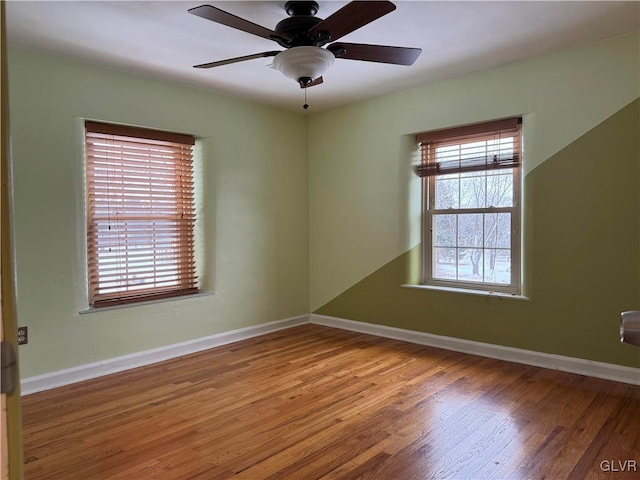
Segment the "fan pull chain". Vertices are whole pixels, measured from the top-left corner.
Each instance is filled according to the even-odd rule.
[[[303,106],[303,109],[307,110],[309,107],[308,103],[307,102],[307,87],[305,87],[304,90],[304,100],[305,102]]]

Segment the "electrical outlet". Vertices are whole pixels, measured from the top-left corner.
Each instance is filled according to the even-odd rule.
[[[24,326],[25,327],[18,327],[18,345],[23,345],[28,343],[28,327]]]

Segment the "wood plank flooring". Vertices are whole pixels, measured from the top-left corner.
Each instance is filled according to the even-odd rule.
[[[176,479],[237,480],[288,479],[296,480],[363,479],[403,480],[420,479],[640,479],[640,387],[463,354],[314,325],[305,325],[149,366],[27,396],[23,400],[25,476],[29,479]]]

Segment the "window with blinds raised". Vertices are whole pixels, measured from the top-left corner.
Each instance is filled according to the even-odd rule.
[[[85,122],[87,214],[87,248],[89,304],[95,307],[100,307],[198,293],[198,285],[194,255],[194,232],[195,218],[192,150],[196,140],[192,136],[139,128],[92,122]]]
[[[422,283],[428,285],[514,294],[520,294],[521,277],[520,268],[521,248],[520,244],[521,204],[520,193],[521,155],[521,118],[512,118],[503,120],[418,134],[417,138],[421,151],[421,163],[415,168],[423,183],[423,254]]]

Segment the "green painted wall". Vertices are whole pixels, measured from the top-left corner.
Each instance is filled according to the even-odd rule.
[[[575,170],[575,155],[564,161],[566,152],[595,135],[601,123],[639,97],[639,36],[634,34],[425,86],[308,117],[188,87],[63,58],[15,48],[9,50],[10,100],[14,175],[16,256],[19,324],[30,326],[30,344],[21,347],[21,375],[28,377],[313,311],[412,329],[628,365],[638,363],[629,347],[617,345],[608,322],[616,322],[620,310],[638,308],[637,278],[617,288],[611,279],[610,257],[593,256],[594,247],[606,240],[610,254],[638,267],[637,181],[635,223],[626,206],[616,210],[622,191],[617,184],[603,180],[595,170],[571,176],[572,199],[554,186],[554,168],[562,175]],[[198,170],[203,199],[198,208],[202,221],[198,242],[205,290],[216,294],[84,315],[77,313],[87,307],[84,256],[84,220],[82,130],[83,117],[190,133],[200,137],[201,161]],[[419,183],[409,167],[416,161],[415,132],[519,114],[525,117],[525,192],[526,290],[531,302],[498,301],[448,293],[399,289],[407,274],[405,254],[419,243]],[[595,227],[601,222],[628,229],[629,235],[606,239]],[[603,303],[590,300],[588,312],[579,302],[602,292]],[[567,205],[568,219],[556,211],[557,198]],[[584,203],[594,206],[594,217],[575,207]],[[547,225],[563,226],[565,221],[573,227],[547,232]],[[599,177],[597,193],[607,190],[603,204],[592,187]],[[591,333],[572,337],[576,325]],[[398,305],[394,315],[380,315],[391,305]],[[577,240],[567,236],[575,230],[587,232]],[[366,285],[357,302],[348,299]],[[636,305],[626,305],[634,287]],[[614,274],[631,275],[619,265]],[[557,197],[543,197],[547,189]],[[579,263],[581,275],[572,268]]]
[[[640,37],[635,33],[375,99],[312,117],[309,124],[311,312],[472,340],[626,365],[640,365],[639,350],[619,343],[618,325],[620,311],[640,309],[639,154],[640,145],[637,100],[640,95]],[[420,235],[420,183],[410,167],[417,162],[416,132],[517,115],[524,117],[524,293],[530,301],[500,300],[456,293],[400,288],[417,272]]]
[[[311,311],[316,310],[374,271],[419,243],[420,183],[411,171],[411,163],[417,163],[417,147],[414,140],[414,133],[518,115],[524,115],[524,165],[525,175],[553,155],[640,96],[640,39],[637,33],[608,40],[476,73],[382,97],[310,117],[309,124]]]
[[[640,355],[637,348],[619,342],[619,311],[640,308],[640,142],[640,101],[636,100],[604,122],[563,149],[531,172],[525,182],[528,209],[525,215],[531,239],[525,253],[525,268],[531,271],[529,302],[436,291],[419,290],[400,287],[410,276],[409,269],[420,259],[418,246],[385,265],[316,311],[321,314],[484,342],[623,365],[640,366]]]
[[[15,238],[17,266],[18,324],[29,326],[29,344],[20,347],[21,371],[24,378],[248,326],[308,313],[308,178],[306,117],[199,90],[62,58],[13,48],[9,52],[9,80],[15,204]],[[198,169],[204,199],[198,207],[202,224],[198,242],[202,255],[201,272],[204,288],[215,295],[81,315],[77,312],[87,308],[85,270],[82,117],[194,134],[201,138],[202,161]]]

